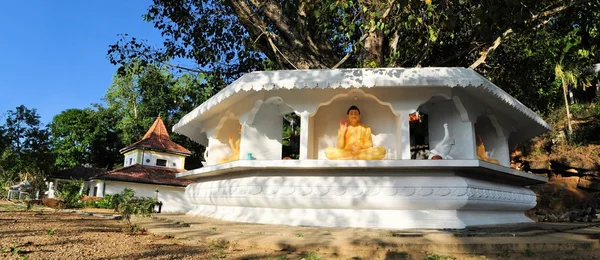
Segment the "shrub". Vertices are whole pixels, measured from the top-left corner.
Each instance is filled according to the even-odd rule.
[[[131,224],[130,220],[132,215],[137,215],[147,217],[154,212],[154,208],[158,202],[154,198],[144,197],[134,197],[130,199],[119,204],[119,209],[118,211],[130,226]]]
[[[79,207],[84,206],[80,201],[82,195],[78,192],[80,192],[83,182],[84,181],[72,179],[64,183],[61,183],[57,191],[57,196],[62,199],[64,206],[68,208]]]

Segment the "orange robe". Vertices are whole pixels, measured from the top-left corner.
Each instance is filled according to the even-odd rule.
[[[370,127],[364,125],[350,126],[350,124],[347,128],[345,135],[340,128],[338,132],[338,147],[330,147],[326,148],[325,153],[328,159],[335,160],[339,159],[342,160],[380,160],[385,157],[386,151],[383,147],[373,147],[372,139],[372,135]],[[353,149],[353,147],[357,147],[357,149]]]

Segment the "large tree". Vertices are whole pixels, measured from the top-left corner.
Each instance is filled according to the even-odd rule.
[[[215,86],[229,82],[242,73],[258,69],[300,69],[354,67],[388,67],[449,66],[470,67],[501,82],[511,82],[511,89],[527,88],[523,92],[515,91],[517,98],[527,98],[526,93],[537,92],[542,86],[549,87],[555,80],[553,66],[545,66],[548,62],[556,64],[556,55],[545,57],[548,52],[559,52],[563,47],[552,44],[567,35],[575,27],[581,27],[577,34],[583,41],[572,51],[579,54],[579,49],[588,54],[588,58],[574,65],[577,71],[589,66],[599,54],[597,49],[600,0],[571,0],[479,1],[453,0],[440,1],[338,0],[296,0],[292,1],[254,0],[154,0],[144,18],[160,30],[165,39],[163,46],[152,46],[137,38],[126,36],[109,48],[109,59],[116,64],[136,59],[213,75],[221,81],[208,82]],[[521,76],[515,81],[503,76],[518,74],[524,71],[532,72],[530,81]],[[172,62],[181,59],[192,60],[197,66],[191,68]],[[550,100],[544,100],[539,104],[530,104],[539,110],[546,110]],[[534,46],[551,49],[543,53],[536,53]],[[512,63],[530,57],[537,62]]]
[[[50,150],[49,131],[40,121],[40,117],[37,113],[35,109],[29,109],[22,105],[13,110],[7,111],[5,115],[5,121],[0,127],[0,134],[1,132],[4,145],[4,150],[0,151],[0,167],[2,170],[0,173],[0,185],[5,185],[19,180],[19,178],[27,178],[34,186],[38,191],[42,188],[45,175],[52,167],[53,158]]]
[[[104,98],[107,112],[111,112],[116,119],[114,123],[114,129],[120,135],[120,140],[123,145],[128,145],[140,140],[156,118],[160,115],[167,126],[173,126],[185,114],[207,99],[213,93],[210,87],[205,87],[206,81],[202,74],[194,76],[188,74],[174,75],[164,68],[144,63],[139,60],[122,65],[114,76],[113,83],[109,88]],[[176,142],[186,147],[192,151],[192,156],[187,161],[188,167],[199,167],[203,150],[198,144],[191,142],[188,138],[175,134],[171,134],[171,138]]]
[[[78,166],[82,166],[104,168],[113,168],[114,165],[120,163],[118,159],[119,155],[118,151],[122,144],[114,127],[116,117],[104,108],[100,107],[96,110],[90,108],[80,109],[68,109],[55,116],[50,126],[53,151],[56,156],[55,166],[60,169]]]

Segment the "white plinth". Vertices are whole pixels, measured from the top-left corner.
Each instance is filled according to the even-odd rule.
[[[536,195],[529,189],[522,186],[546,182],[545,178],[521,172],[508,168],[474,160],[400,160],[378,161],[332,161],[308,160],[304,161],[240,161],[207,167],[179,174],[183,178],[197,179],[198,183],[186,187],[186,197],[195,207],[188,213],[234,221],[256,223],[335,227],[352,227],[398,229],[411,228],[462,228],[473,225],[482,225],[531,222],[523,212],[536,206]]]

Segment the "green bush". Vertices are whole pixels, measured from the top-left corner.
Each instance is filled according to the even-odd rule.
[[[80,200],[82,196],[80,192],[83,182],[84,181],[72,179],[66,182],[62,183],[57,190],[57,197],[61,198],[63,205],[67,208],[71,208],[82,207],[83,205]]]
[[[119,205],[118,211],[127,222],[130,226],[131,224],[130,220],[132,215],[135,215],[147,217],[154,212],[154,208],[158,202],[154,198],[144,197],[134,197],[122,202]]]

